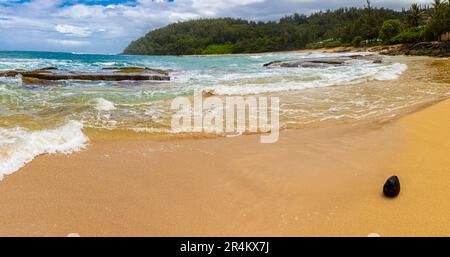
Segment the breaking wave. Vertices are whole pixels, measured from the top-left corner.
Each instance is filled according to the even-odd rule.
[[[35,131],[30,131],[21,127],[9,129],[0,128],[0,180],[4,175],[8,175],[18,170],[31,161],[37,156],[44,154],[51,154],[60,153],[67,154],[81,150],[87,146],[89,139],[82,131],[83,125],[76,121],[70,121],[65,125],[54,129],[50,129]]]

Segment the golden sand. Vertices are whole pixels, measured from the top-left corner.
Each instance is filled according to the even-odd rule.
[[[64,236],[75,232],[83,236],[330,236],[346,235],[355,236],[366,236],[370,233],[377,233],[383,236],[450,235],[450,157],[450,101],[445,101],[390,123],[377,122],[283,131],[277,144],[261,145],[257,135],[230,138],[169,140],[155,140],[144,135],[129,135],[118,137],[105,137],[93,135],[88,149],[71,155],[41,156],[21,170],[5,178],[0,184],[0,236]],[[385,179],[394,174],[398,175],[402,184],[402,192],[397,199],[385,199],[380,192]]]
[[[400,48],[404,46],[404,44],[397,44],[393,45],[386,46],[388,45],[359,47],[350,46],[328,47],[323,48],[309,49],[290,50],[282,51],[267,52],[257,53],[246,53],[224,54],[209,54],[189,55],[185,56],[236,56],[255,55],[278,54],[285,54],[308,53],[328,53],[351,52],[362,52],[366,51],[373,52],[379,52],[385,50],[392,50]]]
[[[372,51],[373,47],[355,47],[350,46],[346,47],[332,47],[328,48],[306,49],[295,50],[279,51],[272,52],[252,53],[243,53],[221,54],[207,54],[189,55],[185,55],[188,56],[236,56],[257,55],[279,54],[286,54],[307,53],[325,53],[350,52]]]

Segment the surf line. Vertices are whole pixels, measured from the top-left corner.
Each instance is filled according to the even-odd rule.
[[[171,104],[171,109],[178,111],[172,116],[171,125],[172,131],[176,133],[183,132],[201,132],[222,134],[223,133],[234,133],[241,134],[245,132],[256,133],[263,133],[260,138],[260,143],[274,143],[278,141],[279,137],[280,124],[279,121],[280,101],[278,97],[252,96],[229,96],[222,98],[215,96],[209,96],[204,99],[204,92],[201,90],[194,90],[193,105],[190,98],[183,96],[176,97]]]

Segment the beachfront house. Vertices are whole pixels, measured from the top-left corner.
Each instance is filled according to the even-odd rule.
[[[439,39],[441,39],[438,41],[450,41],[450,32],[445,32],[447,33],[442,34]]]

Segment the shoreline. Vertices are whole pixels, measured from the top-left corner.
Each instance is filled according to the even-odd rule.
[[[450,192],[444,181],[450,180],[449,160],[445,156],[450,150],[450,142],[447,137],[450,121],[441,118],[450,115],[450,100],[446,100],[386,124],[360,124],[282,131],[279,144],[260,145],[256,135],[231,138],[218,138],[207,140],[156,141],[137,137],[117,138],[94,138],[87,150],[69,155],[41,156],[16,173],[6,177],[0,184],[1,201],[0,234],[6,236],[65,236],[70,233],[77,233],[83,236],[335,236],[343,235],[360,236],[377,233],[383,236],[406,235],[447,235],[450,217],[447,211],[450,207],[446,198]],[[399,175],[402,185],[402,193],[396,200],[382,198],[381,188],[386,178],[394,174]]]
[[[180,56],[187,57],[192,56],[197,57],[220,56],[245,56],[260,55],[283,54],[307,53],[331,53],[348,52],[352,52],[365,51],[369,48],[357,47],[353,47],[349,46],[351,47],[336,47],[328,48],[306,49],[293,50],[281,51],[270,52],[252,53],[243,53],[221,54],[202,54],[186,55],[182,55]]]
[[[349,46],[333,47],[327,48],[328,47],[313,49],[305,49],[282,51],[269,52],[253,53],[246,53],[224,54],[210,54],[188,55],[180,55],[186,57],[193,56],[197,57],[220,56],[245,56],[260,55],[283,54],[311,53],[332,53],[355,52],[374,52],[382,54],[391,55],[395,56],[409,54],[409,52],[411,56],[424,56],[440,58],[450,58],[450,52],[444,53],[444,56],[434,55],[421,49],[423,51],[418,50],[414,49],[416,45],[419,46],[426,44],[435,44],[440,42],[419,42],[421,43],[409,44],[380,45],[372,46],[359,47]],[[415,52],[411,51],[415,50]]]

